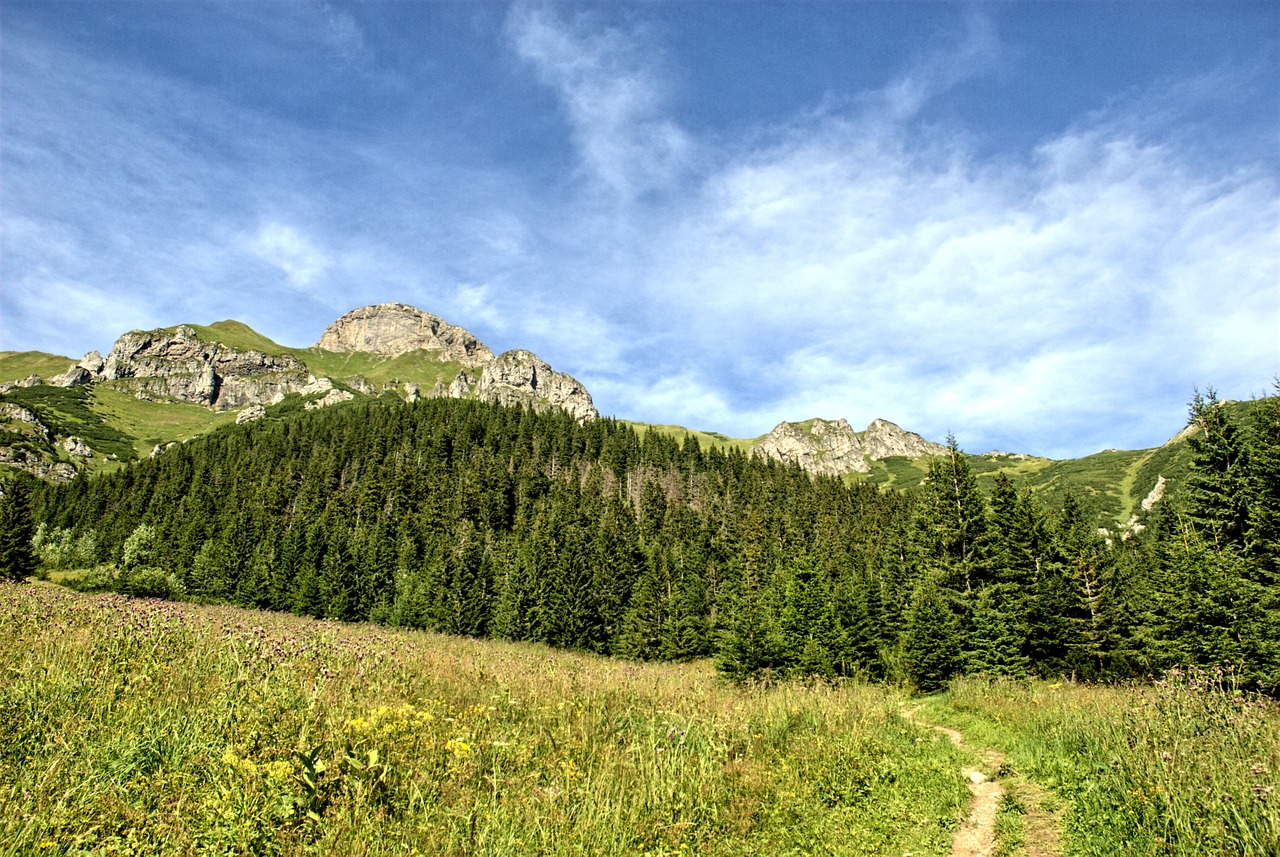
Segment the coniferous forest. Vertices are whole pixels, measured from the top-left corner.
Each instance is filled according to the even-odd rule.
[[[1250,686],[1275,695],[1280,679],[1280,397],[1257,402],[1250,423],[1236,426],[1213,395],[1197,396],[1191,405],[1193,469],[1183,491],[1156,506],[1145,530],[1105,539],[1077,497],[1051,509],[1002,474],[983,492],[956,444],[930,462],[925,482],[907,493],[819,476],[739,452],[711,450],[605,418],[580,425],[564,412],[506,408],[465,400],[374,401],[227,428],[107,475],[57,485],[31,484],[36,543],[46,564],[99,564],[79,585],[140,595],[192,598],[317,616],[541,643],[644,660],[714,657],[722,673],[739,680],[794,676],[856,676],[903,681],[930,692],[957,674],[1068,676],[1100,680],[1140,677],[1182,664],[1229,665]]]

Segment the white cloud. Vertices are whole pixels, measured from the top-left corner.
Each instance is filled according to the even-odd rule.
[[[997,66],[1002,56],[1003,50],[990,17],[972,10],[965,18],[965,27],[957,43],[939,45],[912,61],[908,71],[880,90],[868,94],[862,99],[875,115],[892,122],[901,122],[914,118],[927,103],[963,81]]]
[[[1275,368],[1276,282],[1280,280],[1275,179],[1258,169],[1222,173],[1198,164],[1193,153],[1080,128],[1042,145],[1030,162],[994,169],[973,163],[963,148],[918,150],[877,124],[832,121],[771,150],[758,152],[710,177],[698,199],[663,240],[670,249],[667,263],[652,279],[653,298],[686,307],[678,336],[705,343],[704,350],[751,356],[751,365],[774,366],[763,379],[792,419],[823,412],[861,422],[875,416],[914,421],[912,427],[937,433],[949,425],[987,434],[1019,421],[1075,429],[1080,422],[1103,423],[1103,411],[1142,388],[1145,377],[1182,377],[1189,386],[1200,371],[1264,377]],[[870,378],[871,395],[832,396],[845,383],[857,388],[860,376]],[[1064,438],[1053,450],[1075,449],[1079,438]],[[1150,438],[1128,437],[1114,443],[1150,443]]]
[[[296,286],[309,286],[333,265],[331,257],[293,227],[276,222],[269,222],[262,225],[250,243],[251,251],[264,261],[280,269]]]
[[[486,284],[477,284],[473,285],[461,285],[455,290],[451,304],[454,318],[465,319],[467,324],[484,324],[496,329],[506,329],[509,320],[496,303],[491,288]]]
[[[592,18],[582,14],[572,23],[563,22],[545,6],[519,5],[513,9],[508,24],[519,56],[533,65],[542,81],[557,91],[570,121],[585,169],[591,177],[626,202],[647,191],[667,189],[679,175],[690,157],[691,141],[683,130],[662,114],[662,88],[654,68],[646,59],[636,34],[592,27]]]
[[[921,122],[928,102],[1000,62],[1002,46],[978,17],[953,48],[926,53],[887,87],[800,114],[792,127],[755,129],[738,140],[695,139],[664,112],[668,70],[654,34],[520,4],[507,17],[505,38],[560,102],[586,183],[527,178],[486,161],[439,160],[417,132],[355,138],[349,129],[315,129],[225,100],[214,91],[19,38],[5,48],[4,342],[74,353],[105,346],[127,328],[237,316],[282,342],[313,342],[328,321],[362,303],[402,299],[471,329],[496,351],[525,346],[588,384],[602,412],[756,437],[784,418],[845,417],[858,428],[881,416],[937,439],[953,429],[964,446],[1078,455],[1107,446],[1148,446],[1170,434],[1193,384],[1247,396],[1280,370],[1275,331],[1280,328],[1280,193],[1273,163],[1215,148],[1209,158],[1194,135],[1178,134],[1177,101],[1138,93],[999,163],[981,161],[960,130]],[[356,18],[320,4],[256,48],[275,59],[278,42],[316,44],[317,8],[337,50],[369,51]],[[68,321],[47,321],[48,305],[76,306]],[[1221,92],[1225,72],[1209,87],[1186,82],[1182,92]]]
[[[739,408],[727,400],[725,393],[702,377],[692,373],[671,374],[655,377],[639,373],[621,377],[593,377],[588,385],[599,407],[601,400],[616,403],[620,406],[616,413],[604,412],[608,415],[624,419],[645,420],[639,414],[661,414],[665,422],[705,431],[719,431],[740,416]]]
[[[170,323],[157,320],[153,308],[145,295],[123,295],[85,283],[34,275],[23,278],[6,304],[0,334],[0,348],[12,348],[10,335],[14,327],[21,326],[24,337],[47,343],[42,350],[54,351],[77,359],[92,349],[105,354],[120,335],[132,329],[146,329]]]
[[[363,31],[352,14],[344,10],[338,9],[327,3],[322,3],[319,9],[325,19],[321,37],[323,42],[345,59],[351,59],[363,53],[365,49],[365,41]]]

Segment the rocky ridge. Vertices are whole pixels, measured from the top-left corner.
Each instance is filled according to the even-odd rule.
[[[455,362],[469,368],[478,368],[494,358],[492,351],[465,329],[448,323],[439,317],[405,304],[393,302],[356,308],[330,324],[316,344],[317,348],[334,352],[362,352],[392,357],[416,351],[431,352],[431,358],[443,362]]]
[[[796,463],[806,472],[816,475],[842,475],[846,473],[868,473],[871,469],[870,462],[892,457],[918,458],[944,453],[947,447],[930,441],[887,420],[874,419],[860,437],[844,418],[832,421],[817,418],[805,423],[781,422],[752,449],[752,453],[788,463]]]
[[[219,412],[239,410],[238,423],[264,418],[265,408],[294,393],[308,397],[306,409],[330,406],[358,397],[395,393],[411,403],[426,395],[472,398],[501,405],[564,409],[581,422],[599,417],[590,393],[574,376],[555,371],[545,360],[522,348],[496,355],[469,331],[407,304],[393,302],[355,308],[332,322],[310,350],[235,347],[186,325],[164,329],[131,331],[119,337],[106,357],[92,351],[65,372],[45,381],[36,375],[15,383],[18,387],[48,384],[67,387],[104,382],[142,399],[191,403]],[[871,462],[894,456],[919,458],[945,449],[886,420],[874,420],[863,433],[855,432],[846,420],[813,420],[801,424],[782,422],[754,448],[754,453],[797,464],[811,474],[869,473]],[[410,358],[462,367],[450,383],[439,381],[429,391],[416,381],[393,378],[374,384],[359,374],[324,377],[307,365],[336,365],[323,354],[370,354],[386,360]],[[75,442],[62,450],[77,466],[93,454],[87,445]],[[308,360],[315,353],[320,363]]]
[[[780,423],[752,450],[754,454],[775,459],[787,464],[796,463],[806,472],[816,475],[839,475],[850,472],[867,473],[870,469],[863,444],[847,421],[842,418],[835,421],[814,419],[807,430],[803,425],[784,421]]]
[[[221,343],[200,339],[192,327],[180,325],[173,329],[137,330],[126,333],[119,338],[106,358],[94,350],[62,374],[49,379],[50,385],[68,387],[103,381],[116,382],[116,386],[132,392],[140,399],[168,399],[206,406],[216,411],[234,410],[256,404],[275,403],[291,392],[304,392],[319,382],[301,361],[289,355],[272,355],[252,349],[237,349]]]
[[[515,349],[503,353],[487,362],[477,377],[461,371],[445,394],[457,398],[463,398],[473,394],[483,401],[506,406],[528,405],[538,410],[561,407],[581,422],[597,419],[598,413],[590,394],[582,384],[570,375],[556,371],[533,353],[522,349]]]
[[[237,424],[265,418],[266,406],[280,403],[288,394],[302,394],[307,411],[363,397],[394,393],[411,403],[425,395],[471,397],[498,404],[565,409],[582,422],[599,416],[587,389],[573,377],[556,371],[530,351],[516,349],[498,356],[466,330],[406,304],[390,303],[353,309],[330,325],[312,350],[237,348],[187,325],[153,330],[133,330],[119,337],[106,357],[93,350],[63,373],[44,378],[36,374],[0,385],[0,391],[41,386],[72,387],[103,383],[146,401],[191,403],[217,412],[238,411]],[[14,438],[30,437],[30,443],[6,444],[0,451],[0,463],[54,480],[67,480],[94,458],[91,445],[79,438],[57,436],[29,411],[9,403],[0,403],[0,421]],[[388,360],[409,355],[435,365],[442,363],[463,367],[450,385],[439,384],[427,394],[416,381],[391,380],[376,385],[359,374],[342,375],[340,381],[313,373],[305,361],[315,352],[320,365],[332,365],[322,353],[365,353]]]

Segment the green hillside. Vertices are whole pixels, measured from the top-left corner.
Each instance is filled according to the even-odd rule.
[[[623,424],[628,425],[642,437],[651,431],[670,435],[683,443],[684,439],[691,436],[695,438],[703,450],[716,449],[722,451],[734,449],[746,452],[763,439],[764,435],[753,438],[732,438],[717,432],[707,432],[676,425],[664,424],[653,424],[621,420]]]
[[[14,420],[0,422],[0,446],[16,446],[49,462],[77,462],[87,473],[116,469],[120,462],[149,456],[157,445],[189,440],[236,421],[235,411],[215,412],[203,406],[180,402],[142,400],[113,382],[102,382],[78,388],[37,387],[17,388],[0,395],[0,399],[31,410],[58,438],[79,437],[94,451],[92,458],[78,462],[59,446],[38,437],[39,432]],[[207,325],[186,324],[201,341],[216,342],[241,351],[252,350],[275,356],[290,355],[304,364],[311,375],[331,378],[337,387],[357,392],[393,388],[402,395],[405,384],[416,383],[426,396],[439,385],[449,385],[463,368],[459,363],[435,361],[414,353],[388,358],[366,353],[336,353],[314,348],[291,348],[278,344],[240,321],[226,320]],[[25,379],[34,373],[45,379],[65,372],[75,359],[36,351],[0,351],[0,383]],[[268,409],[269,415],[282,416],[299,409],[303,398],[295,395]],[[177,325],[159,329],[172,334]]]
[[[0,383],[23,380],[34,373],[44,378],[64,372],[77,361],[71,358],[38,351],[0,351]]]
[[[968,455],[969,466],[981,485],[989,494],[998,473],[1008,476],[1017,487],[1027,487],[1049,507],[1060,507],[1066,494],[1071,491],[1102,527],[1124,526],[1136,513],[1161,476],[1166,480],[1166,490],[1174,493],[1185,478],[1190,465],[1190,451],[1179,426],[1169,426],[1170,441],[1159,447],[1140,450],[1107,450],[1075,459],[1056,460],[1019,454]],[[869,474],[846,474],[845,482],[865,481],[899,490],[918,489],[927,472],[927,460],[893,457],[871,462]],[[628,423],[640,433],[662,431],[680,440],[689,435],[696,437],[704,450],[733,448],[748,451],[763,438],[731,438],[721,434],[699,431],[676,425]],[[1246,428],[1250,425],[1255,401],[1226,402],[1227,412],[1236,425]],[[794,423],[807,431],[813,425],[813,419]]]
[[[1016,454],[968,456],[969,464],[980,485],[989,492],[998,473],[1008,475],[1018,487],[1028,487],[1049,506],[1058,507],[1068,492],[1074,493],[1101,527],[1122,526],[1140,511],[1140,504],[1163,475],[1169,491],[1176,491],[1187,471],[1189,459],[1184,437],[1176,437],[1164,446],[1145,450],[1108,450],[1079,458],[1058,461]],[[95,453],[84,465],[89,471],[114,468],[119,461],[148,456],[157,445],[194,438],[234,421],[235,413],[217,413],[193,404],[142,401],[107,381],[81,393],[50,388],[14,389],[0,399],[31,407],[61,437],[73,434],[84,439]],[[330,378],[339,388],[375,394],[388,389],[402,395],[406,384],[417,384],[423,396],[454,381],[462,365],[426,359],[418,352],[389,358],[367,353],[338,353],[313,347],[295,348],[280,345],[240,321],[224,320],[208,325],[188,325],[201,340],[221,343],[232,348],[295,357],[313,376]],[[720,433],[675,425],[622,421],[643,438],[649,432],[663,433],[681,442],[692,436],[703,450],[748,452],[764,438],[734,438]],[[869,474],[847,474],[846,483],[864,481],[899,490],[918,489],[927,470],[927,461],[891,458],[872,462]],[[0,382],[22,380],[34,373],[46,378],[66,371],[74,359],[36,351],[0,351]],[[12,422],[0,425],[0,445],[20,444],[52,461],[70,461],[66,452],[32,438],[31,432]],[[1253,402],[1227,402],[1228,413],[1240,426],[1248,426]],[[295,396],[268,411],[276,417],[300,408],[301,399]],[[794,424],[805,430],[812,429],[813,418]],[[1181,428],[1169,426],[1171,437]]]

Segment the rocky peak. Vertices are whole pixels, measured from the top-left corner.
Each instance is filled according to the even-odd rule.
[[[928,441],[919,434],[905,430],[894,423],[881,419],[875,419],[869,425],[864,435],[863,441],[871,461],[891,457],[917,458],[947,453],[947,448],[943,445]]]
[[[904,430],[894,423],[880,419],[873,420],[860,438],[844,418],[833,421],[815,419],[804,423],[781,422],[751,451],[787,463],[796,462],[804,471],[817,475],[839,475],[852,472],[865,473],[870,472],[870,462],[896,456],[919,458],[946,452],[946,447],[926,440],[918,434]]]
[[[300,361],[290,355],[271,355],[255,350],[241,350],[216,342],[201,340],[192,327],[181,325],[171,330],[132,331],[119,337],[105,361],[93,351],[67,373],[68,378],[79,370],[91,374],[92,380],[117,382],[141,397],[162,396],[223,410],[239,409],[251,404],[274,401],[315,381]]]
[[[806,472],[817,475],[838,475],[850,472],[867,472],[871,469],[865,458],[864,446],[846,420],[842,418],[835,421],[817,419],[811,420],[807,430],[804,425],[782,421],[753,449],[754,453],[779,460],[785,463],[797,463]]]
[[[435,353],[435,358],[443,362],[455,362],[474,369],[494,357],[492,352],[472,334],[460,327],[449,324],[439,317],[405,304],[395,302],[362,307],[348,312],[330,325],[317,343],[317,348],[338,352],[367,352],[390,357],[421,350]]]
[[[505,405],[528,405],[538,410],[554,407],[562,408],[570,413],[580,422],[591,421],[599,416],[588,390],[571,375],[554,371],[550,365],[531,352],[517,348],[495,357],[485,364],[477,380],[461,371],[448,390],[448,395],[459,398],[474,394],[484,401]]]

